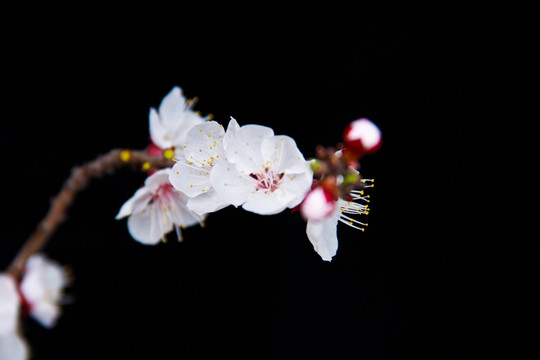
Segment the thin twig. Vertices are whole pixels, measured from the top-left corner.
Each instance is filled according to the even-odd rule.
[[[73,203],[77,194],[86,188],[91,179],[101,177],[107,174],[112,174],[118,169],[125,166],[129,166],[137,170],[145,169],[143,170],[159,169],[173,166],[173,161],[162,157],[149,155],[146,151],[114,149],[106,154],[99,156],[94,160],[72,169],[70,177],[65,181],[60,191],[52,201],[49,209],[47,213],[23,245],[6,271],[6,273],[17,279],[21,276],[28,258],[33,254],[39,251],[43,248],[59,226],[65,219],[68,210]]]

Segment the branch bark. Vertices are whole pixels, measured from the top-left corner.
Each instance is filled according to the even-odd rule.
[[[64,183],[60,191],[53,199],[50,207],[47,213],[23,245],[6,271],[6,273],[17,279],[21,276],[28,258],[33,254],[39,251],[45,246],[60,224],[65,220],[67,212],[74,201],[78,193],[86,188],[91,179],[101,177],[107,174],[112,174],[121,167],[129,166],[137,170],[146,170],[159,169],[173,166],[173,161],[160,156],[155,156],[149,155],[145,150],[133,150],[113,149],[107,153],[99,156],[95,159],[82,165],[73,168],[69,177]]]

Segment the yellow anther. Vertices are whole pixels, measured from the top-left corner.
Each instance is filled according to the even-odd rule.
[[[208,134],[208,137],[211,137],[211,134]]]
[[[151,166],[151,164],[147,161],[148,162],[144,162],[142,165],[142,169],[145,171],[146,171],[150,170]]]
[[[203,129],[200,129],[200,132],[203,132]]]
[[[195,113],[197,116],[201,116],[201,112],[199,111],[195,111]]]
[[[207,115],[207,120],[209,120],[209,121],[214,119],[214,115],[211,113]]]
[[[172,149],[168,149],[164,151],[163,156],[165,158],[170,160],[171,159],[174,157],[174,151]]]
[[[123,150],[122,152],[121,150],[120,157],[121,161],[126,162],[130,160],[131,156],[131,152],[128,150]]]

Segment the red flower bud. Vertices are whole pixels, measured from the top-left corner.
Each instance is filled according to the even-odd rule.
[[[343,134],[344,144],[344,151],[356,158],[358,158],[366,154],[372,153],[378,150],[382,143],[381,133],[378,127],[368,119],[364,118],[356,120],[347,126]]]

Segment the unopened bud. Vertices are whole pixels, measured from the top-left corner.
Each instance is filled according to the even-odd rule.
[[[346,151],[359,157],[363,155],[372,153],[378,150],[382,143],[381,133],[378,127],[371,121],[365,118],[361,118],[352,122],[352,123],[348,125],[343,134],[345,149]]]
[[[322,186],[317,186],[308,193],[305,198],[300,208],[302,216],[307,220],[318,221],[322,220],[332,214],[336,205],[332,194],[329,190]]]

